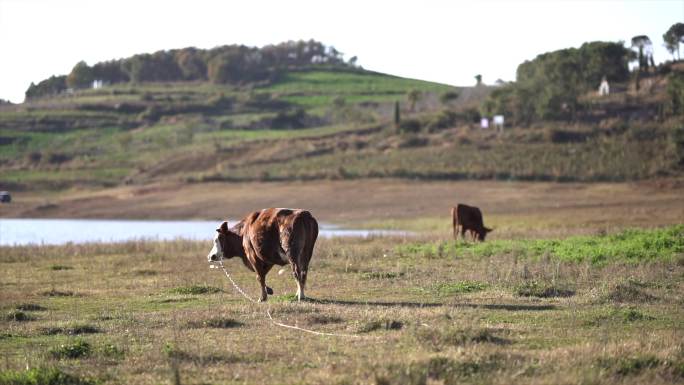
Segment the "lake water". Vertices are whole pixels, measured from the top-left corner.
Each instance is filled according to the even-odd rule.
[[[0,218],[0,245],[54,244],[100,242],[120,242],[143,239],[150,240],[171,240],[180,238],[194,240],[212,240],[220,221],[158,221],[136,220],[96,220],[74,219],[4,219]],[[375,236],[406,235],[406,232],[386,230],[366,230],[342,229],[332,225],[322,224],[319,230],[319,237],[362,237]]]

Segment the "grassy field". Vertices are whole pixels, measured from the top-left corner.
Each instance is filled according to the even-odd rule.
[[[33,384],[36,377],[52,384],[156,384],[160,383],[207,384],[454,384],[459,383],[618,384],[669,384],[684,381],[684,294],[684,227],[680,225],[654,230],[634,230],[580,237],[567,233],[553,240],[511,239],[472,245],[448,241],[449,232],[412,238],[320,239],[316,247],[309,280],[310,302],[292,303],[296,286],[289,274],[272,273],[267,280],[276,293],[266,304],[250,304],[235,292],[220,271],[207,269],[208,242],[133,242],[118,244],[0,247],[0,384]],[[238,283],[252,295],[257,291],[254,277],[236,260],[226,262]],[[356,337],[317,336],[273,326],[265,316],[268,308],[277,321],[325,332],[349,334]]]

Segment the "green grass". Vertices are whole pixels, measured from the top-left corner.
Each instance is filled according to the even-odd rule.
[[[372,95],[397,94],[404,98],[407,91],[413,89],[417,89],[424,92],[443,92],[454,89],[454,87],[417,80],[401,78],[388,75],[372,73],[362,73],[327,71],[306,71],[304,72],[295,72],[287,74],[284,79],[273,85],[261,89],[270,92],[282,94],[303,93],[326,94],[335,96],[340,95],[344,96],[349,95],[368,94]]]
[[[538,240],[499,240],[477,243],[462,243],[446,242],[411,244],[397,246],[397,253],[405,255],[417,255],[430,258],[440,258],[452,255],[462,255],[476,257],[484,257],[505,254],[528,258],[537,259],[547,256],[560,261],[573,262],[589,262],[596,265],[605,264],[609,262],[646,263],[660,261],[671,261],[684,251],[684,224],[658,229],[632,229],[613,234],[593,236],[575,236],[564,239]]]
[[[94,381],[72,375],[54,367],[44,368],[34,368],[23,371],[5,370],[0,371],[0,385],[90,385],[95,383]]]

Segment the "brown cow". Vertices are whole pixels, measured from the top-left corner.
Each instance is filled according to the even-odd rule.
[[[223,222],[217,230],[217,234],[214,240],[214,245],[208,256],[209,261],[216,261],[221,257],[228,258],[239,256],[246,267],[257,273],[257,279],[261,286],[261,296],[259,301],[266,301],[268,294],[274,293],[265,283],[266,275],[274,265],[282,265],[290,264],[298,286],[297,295],[299,301],[303,298],[309,264],[318,234],[318,224],[314,217],[307,211],[296,209],[270,208],[253,212],[246,216],[237,224],[229,230],[227,222]]]
[[[487,234],[494,230],[484,226],[483,224],[482,213],[478,207],[470,206],[463,204],[459,204],[451,210],[453,225],[454,239],[457,239],[458,233],[458,227],[460,226],[461,237],[465,239],[465,235],[466,231],[470,234],[473,239],[484,241]]]

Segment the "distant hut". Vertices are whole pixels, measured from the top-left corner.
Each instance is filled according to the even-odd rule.
[[[610,94],[610,89],[609,84],[606,77],[604,75],[603,77],[598,90],[598,95],[601,96],[606,96]]]
[[[502,133],[504,129],[504,115],[497,115],[493,116],[493,123],[494,127],[498,132]]]
[[[3,203],[10,203],[11,201],[11,196],[9,192],[5,191],[0,191],[0,202]]]

